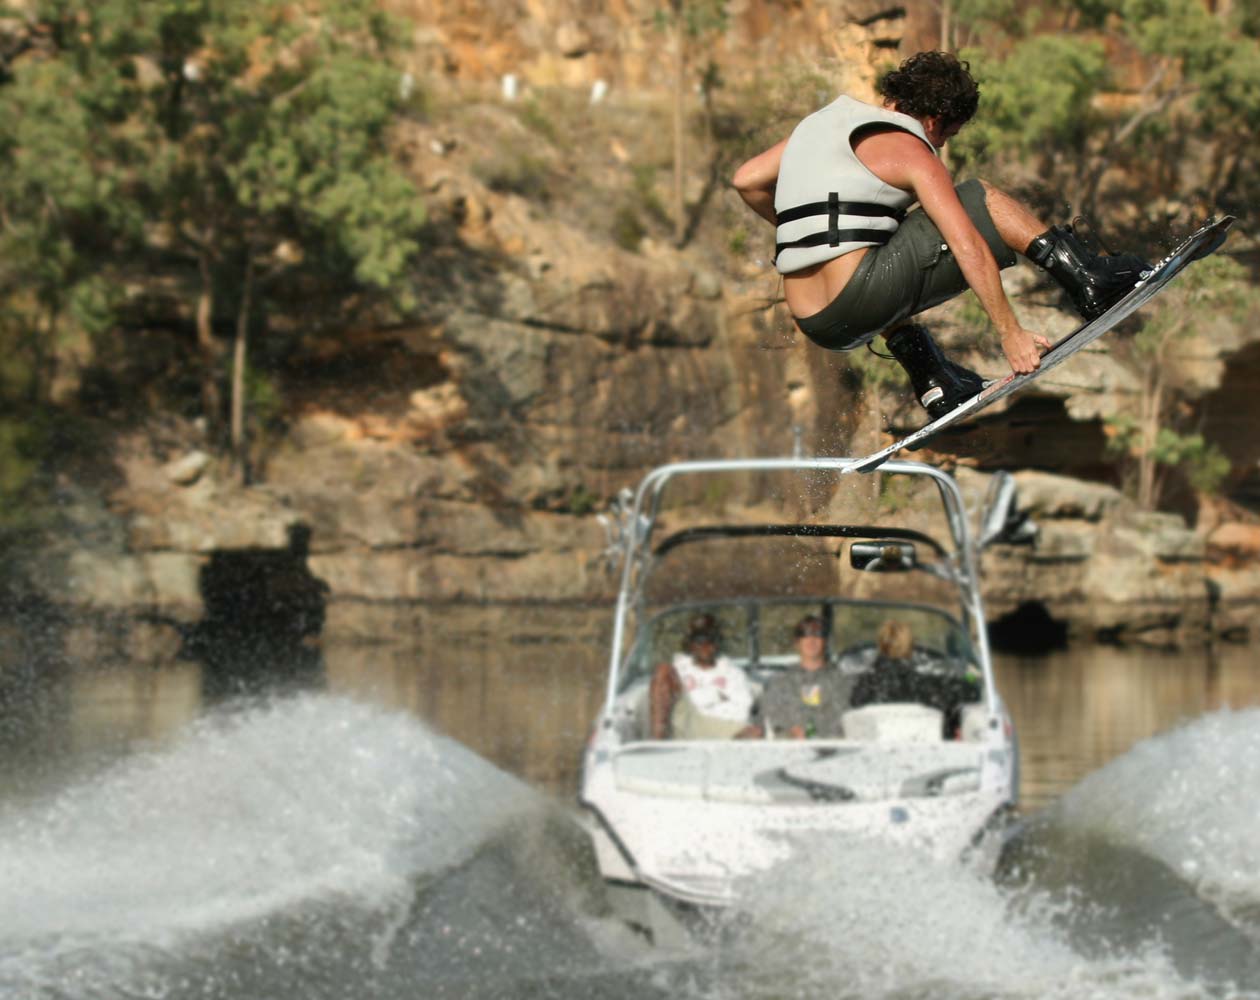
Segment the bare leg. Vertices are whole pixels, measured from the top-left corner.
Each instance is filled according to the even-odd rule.
[[[1046,271],[1068,294],[1080,315],[1088,320],[1096,317],[1133,287],[1150,265],[1134,254],[1098,255],[1087,249],[1067,226],[1050,229],[1023,204],[987,183],[982,182],[990,215],[1001,238],[1010,248],[1024,255]]]
[[[1023,204],[985,181],[981,181],[985,193],[988,210],[999,235],[1009,247],[1019,253],[1024,254],[1032,240],[1046,232],[1049,227],[1039,219]]]

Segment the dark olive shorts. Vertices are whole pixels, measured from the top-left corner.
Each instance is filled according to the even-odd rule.
[[[812,341],[827,349],[845,351],[860,347],[881,332],[957,295],[969,286],[936,226],[922,209],[915,209],[904,220],[886,245],[871,247],[838,297],[816,314],[796,320],[798,326]],[[988,210],[983,185],[973,178],[955,188],[966,211],[986,241],[1000,268],[1013,266],[1017,256],[1000,238]]]

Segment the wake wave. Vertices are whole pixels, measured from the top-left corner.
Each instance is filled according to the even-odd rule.
[[[1073,945],[1064,928],[1073,902],[1033,889],[1003,887],[972,871],[893,846],[871,841],[829,838],[805,852],[808,862],[791,862],[756,880],[740,906],[745,922],[733,951],[747,961],[746,980],[757,983],[754,995],[782,997],[839,997],[1028,998],[1066,1000],[1084,995],[1115,1000],[1207,998],[1216,995],[1212,988],[1181,976],[1155,940],[1124,949],[1101,947],[1089,956]]]
[[[272,994],[295,976],[310,996],[349,996],[368,974],[382,996],[413,996],[420,981],[432,996],[511,996],[524,981],[539,995],[738,998],[929,998],[944,1000],[1208,1000],[1260,1000],[1245,973],[1230,977],[1244,988],[1211,986],[1145,927],[1129,938],[1080,932],[1087,904],[1076,854],[1064,850],[1049,859],[1065,866],[1067,891],[1036,878],[1014,886],[881,843],[827,836],[795,853],[791,861],[749,883],[718,944],[660,964],[615,941],[608,952],[597,941],[602,924],[586,919],[587,847],[529,788],[409,716],[319,694],[204,717],[172,744],[152,749],[0,820],[0,995],[116,997],[123,982],[132,995],[171,995],[172,984],[201,979],[195,998]],[[1082,782],[1056,805],[1053,821],[1071,837],[1105,838],[1129,854],[1141,853],[1240,913],[1260,899],[1260,856],[1253,825],[1260,812],[1260,710],[1218,713],[1146,742]],[[215,931],[247,931],[261,918],[265,934],[237,934],[222,948]],[[1255,969],[1253,948],[1230,960],[1239,974]],[[340,915],[355,908],[370,914],[359,924]],[[334,915],[310,914],[308,905],[327,902]]]
[[[1054,821],[1071,832],[1103,837],[1109,842],[1136,849],[1158,860],[1191,885],[1200,896],[1252,926],[1260,939],[1260,839],[1255,832],[1260,812],[1260,709],[1216,712],[1142,742],[1071,789],[1055,807]]]
[[[1111,1000],[1227,998],[1260,1000],[1260,843],[1254,828],[1260,812],[1260,710],[1217,712],[1144,742],[1081,782],[1026,831],[1018,862],[1025,869],[1003,883],[879,842],[827,838],[748,886],[736,946],[758,995],[795,997],[1072,998],[1087,995]]]
[[[0,952],[9,952],[20,941],[55,936],[61,946],[101,939],[160,946],[176,933],[206,930],[253,919],[302,902],[332,895],[366,906],[412,890],[414,879],[458,863],[515,816],[531,808],[535,798],[527,788],[456,743],[426,729],[412,717],[318,694],[204,718],[190,727],[174,744],[138,754],[100,775],[8,817],[0,826]]]
[[[591,883],[589,846],[567,813],[464,747],[430,730],[411,716],[321,694],[310,694],[206,716],[169,745],[138,752],[113,767],[0,819],[0,996],[39,1000],[113,1000],[126,995],[211,1000],[299,993],[314,1000],[351,996],[408,997],[464,998],[513,995],[513,982],[565,975],[622,980],[596,948],[604,917],[587,915]]]

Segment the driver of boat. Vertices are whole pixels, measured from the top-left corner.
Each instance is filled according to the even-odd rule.
[[[956,738],[961,724],[962,706],[980,699],[979,680],[974,674],[926,673],[919,670],[914,662],[915,646],[913,632],[907,623],[891,618],[881,624],[876,637],[877,656],[870,669],[858,677],[852,692],[852,706],[857,709],[870,704],[897,703],[917,703],[941,709],[944,719],[942,736],[947,739]]]
[[[658,663],[650,686],[651,735],[652,739],[724,739],[745,737],[753,734],[748,722],[754,698],[753,689],[745,672],[719,651],[721,637],[717,620],[711,614],[699,614],[690,621],[681,652],[674,654],[672,662]]]
[[[767,682],[756,713],[756,735],[763,736],[769,733],[796,739],[813,738],[839,738],[843,736],[842,716],[849,709],[853,679],[836,668],[827,655],[827,631],[823,618],[808,614],[795,625],[793,634],[798,660],[796,664],[776,674]]]

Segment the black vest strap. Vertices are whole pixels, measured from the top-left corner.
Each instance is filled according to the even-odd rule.
[[[787,209],[776,215],[776,224],[782,224],[820,215],[837,216],[841,215],[865,217],[890,217],[900,222],[907,212],[874,203],[840,202],[837,193],[831,192],[827,201],[810,203]]]
[[[787,243],[776,243],[775,258],[786,249],[810,247],[825,245],[835,246],[848,242],[858,242],[883,245],[891,239],[894,231],[873,229],[844,229],[816,233]]]
[[[811,247],[824,245],[837,246],[845,242],[856,242],[886,244],[891,237],[893,231],[878,229],[839,229],[839,216],[874,218],[892,218],[899,223],[905,216],[905,211],[878,204],[857,202],[840,202],[837,192],[830,192],[827,201],[804,204],[787,209],[776,215],[777,225],[825,214],[828,223],[826,231],[815,233],[793,241],[776,244],[775,258],[786,249]]]

